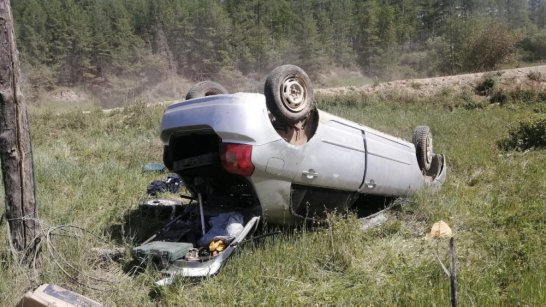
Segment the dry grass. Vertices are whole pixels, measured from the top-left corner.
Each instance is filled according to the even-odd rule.
[[[447,305],[449,301],[449,283],[436,259],[436,255],[446,262],[447,241],[425,241],[424,236],[433,222],[443,219],[451,225],[455,233],[458,252],[459,299],[462,306],[541,305],[546,301],[546,259],[544,255],[546,242],[546,152],[542,150],[523,152],[502,151],[495,143],[508,135],[507,125],[523,120],[545,106],[543,101],[509,101],[502,106],[485,103],[482,108],[466,108],[463,94],[450,92],[432,98],[372,97],[359,95],[319,98],[320,108],[409,140],[415,125],[426,124],[433,129],[436,151],[446,154],[449,167],[448,180],[440,193],[423,192],[389,212],[389,221],[380,227],[364,232],[359,229],[359,222],[353,215],[347,218],[331,217],[328,228],[306,228],[286,229],[281,235],[245,245],[228,262],[218,276],[201,280],[182,279],[167,288],[154,288],[157,272],[151,267],[129,277],[132,265],[128,252],[120,263],[98,258],[90,249],[97,246],[120,246],[128,249],[142,238],[154,221],[148,219],[144,226],[135,209],[144,196],[147,184],[159,175],[141,172],[144,163],[161,160],[161,146],[157,134],[162,107],[145,108],[142,104],[111,113],[70,111],[59,115],[49,111],[31,112],[40,218],[49,225],[77,225],[90,233],[73,228],[68,237],[53,236],[52,241],[58,253],[67,260],[59,265],[51,255],[51,247],[44,246],[40,281],[54,283],[89,296],[109,306],[252,305]],[[0,237],[0,284],[0,301],[7,306],[13,306],[24,293],[34,286],[30,270],[17,266],[8,253],[6,231],[1,231]],[[109,280],[99,282],[92,277]]]

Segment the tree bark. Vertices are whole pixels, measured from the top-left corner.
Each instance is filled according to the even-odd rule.
[[[9,227],[10,242],[13,249],[18,252],[24,251],[23,258],[29,261],[37,254],[37,240],[35,240],[39,231],[39,224],[37,220],[34,173],[30,134],[29,130],[27,113],[19,85],[20,79],[20,67],[16,45],[12,15],[9,0],[0,0],[0,152],[1,164],[5,194],[6,216]]]

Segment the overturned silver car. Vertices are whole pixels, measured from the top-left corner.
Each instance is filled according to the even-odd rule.
[[[440,187],[446,179],[446,164],[444,156],[433,152],[431,130],[426,126],[416,127],[412,143],[317,109],[310,80],[306,73],[297,66],[283,65],[273,70],[266,80],[264,94],[252,93],[240,93],[230,94],[219,84],[207,81],[195,85],[188,94],[187,100],[171,104],[162,116],[160,137],[164,144],[164,164],[181,177],[190,191],[202,201],[205,217],[208,211],[243,211],[248,220],[257,215],[269,224],[291,224],[308,219],[320,219],[329,211],[344,211],[354,204],[365,205],[362,200],[368,195],[396,197],[409,195],[426,186]]]

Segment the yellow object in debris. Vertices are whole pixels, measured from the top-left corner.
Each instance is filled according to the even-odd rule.
[[[453,236],[452,230],[451,229],[448,224],[441,220],[441,221],[434,223],[432,227],[430,232],[426,236],[427,239],[436,238],[449,238]]]
[[[225,248],[225,243],[221,240],[213,240],[209,245],[209,250],[212,252],[216,251],[220,252],[224,250]]]

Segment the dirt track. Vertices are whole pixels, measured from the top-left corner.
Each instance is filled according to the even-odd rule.
[[[419,79],[400,80],[371,85],[318,89],[314,90],[317,94],[328,95],[357,93],[372,94],[378,94],[393,91],[410,95],[425,96],[435,95],[443,91],[458,89],[462,90],[467,89],[472,91],[485,75],[492,76],[500,87],[507,88],[513,88],[517,87],[528,88],[536,88],[537,90],[546,91],[546,65],[521,68],[501,70],[489,72],[457,75],[431,78]]]

